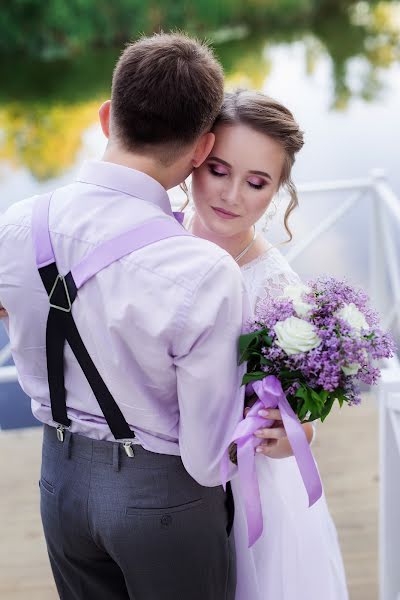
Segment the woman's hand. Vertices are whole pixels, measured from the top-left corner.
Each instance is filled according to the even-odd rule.
[[[0,305],[0,319],[2,319],[8,316],[8,314],[6,310]]]
[[[256,453],[264,454],[266,456],[277,458],[283,458],[279,452],[279,456],[277,455],[278,447],[281,446],[280,441],[287,440],[287,435],[282,420],[281,414],[279,409],[264,409],[260,416],[275,422],[269,427],[261,428],[256,431],[254,435],[262,441],[257,448]],[[251,408],[246,408],[244,413],[246,417],[250,409]]]
[[[262,417],[274,421],[271,427],[261,428],[254,434],[256,438],[262,440],[259,446],[257,447],[256,452],[275,459],[284,458],[292,456],[293,452],[287,437],[287,434],[282,421],[281,413],[279,409],[262,409],[259,413]],[[307,423],[302,425],[307,437],[309,444],[313,435],[313,431],[311,423]],[[246,416],[251,408],[245,408],[244,415]]]

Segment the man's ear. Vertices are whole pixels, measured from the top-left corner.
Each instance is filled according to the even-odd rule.
[[[204,161],[210,153],[214,145],[215,139],[215,135],[210,132],[209,133],[203,134],[199,140],[196,146],[192,160],[193,167],[196,168],[200,166]]]
[[[108,140],[110,133],[110,114],[111,102],[112,101],[108,100],[102,104],[99,110],[99,117],[102,130]]]

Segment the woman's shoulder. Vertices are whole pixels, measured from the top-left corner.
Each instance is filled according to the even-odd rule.
[[[248,263],[241,267],[243,274],[247,272],[256,271],[260,274],[262,274],[266,277],[279,276],[277,275],[285,274],[292,279],[299,281],[300,279],[297,273],[293,269],[283,254],[276,247],[269,245],[263,253]]]
[[[299,275],[292,268],[287,260],[277,248],[272,246],[259,256],[242,267],[241,270],[250,299],[256,312],[261,303],[283,295],[285,288],[290,285],[295,285],[301,282]]]

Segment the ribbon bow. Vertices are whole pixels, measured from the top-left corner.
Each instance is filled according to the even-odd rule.
[[[270,375],[261,380],[252,383],[253,389],[259,399],[250,410],[246,417],[237,425],[231,442],[237,443],[237,458],[239,479],[244,499],[247,520],[249,548],[261,537],[263,529],[263,519],[259,487],[257,477],[254,449],[262,442],[253,435],[260,427],[270,427],[274,422],[258,415],[259,410],[265,408],[279,408],[282,416],[282,420],[308,495],[310,507],[322,496],[322,485],[305,432],[287,400],[280,381],[277,377]],[[221,476],[222,484],[225,490],[227,481],[229,462],[229,455],[225,452],[221,465]]]

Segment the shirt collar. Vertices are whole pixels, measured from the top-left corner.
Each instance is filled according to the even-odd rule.
[[[157,181],[148,175],[144,173],[128,167],[121,165],[104,161],[85,161],[76,179],[78,182],[91,184],[99,186],[150,202],[160,207],[162,211],[169,215],[173,215],[169,197],[164,187]]]

